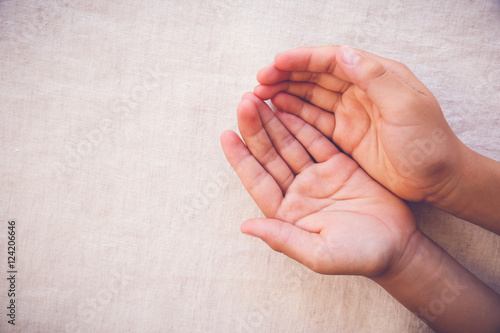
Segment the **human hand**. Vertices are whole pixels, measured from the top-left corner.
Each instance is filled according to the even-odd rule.
[[[369,277],[385,289],[401,303],[428,323],[434,330],[446,332],[459,331],[483,332],[497,331],[500,325],[497,314],[500,307],[500,296],[462,266],[416,228],[412,214],[404,203],[372,179],[351,159],[336,148],[325,136],[298,117],[278,110],[274,114],[265,103],[249,92],[238,106],[238,124],[246,146],[234,132],[228,131],[221,136],[221,143],[226,156],[248,191],[267,218],[247,220],[241,227],[243,232],[260,238],[276,251],[280,251],[317,272],[327,274],[357,274]],[[437,302],[444,304],[438,311],[431,305]]]
[[[412,201],[443,202],[455,188],[460,178],[462,161],[465,155],[466,148],[456,136],[447,123],[437,101],[429,90],[420,82],[406,66],[400,63],[347,47],[328,46],[295,49],[278,54],[273,64],[262,69],[256,77],[261,84],[253,92],[262,99],[270,99],[277,108],[298,116],[330,138],[345,153],[351,156],[372,177],[401,198]]]
[[[327,274],[354,274],[374,277],[390,271],[412,252],[417,244],[410,242],[412,235],[419,234],[413,216],[406,204],[368,176],[353,160],[338,150],[329,140],[313,127],[297,117],[278,110],[274,112],[261,100],[251,93],[247,93],[243,97],[237,111],[239,128],[246,145],[233,131],[225,131],[221,137],[221,143],[226,157],[239,176],[243,184],[267,218],[248,220],[240,226],[244,233],[260,238],[272,248],[302,263],[316,272]]]

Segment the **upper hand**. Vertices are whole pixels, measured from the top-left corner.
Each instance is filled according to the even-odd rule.
[[[277,55],[273,64],[261,70],[257,77],[261,84],[255,88],[255,94],[262,99],[271,99],[276,107],[298,116],[315,127],[334,142],[344,152],[354,158],[367,173],[401,198],[413,201],[439,201],[452,191],[460,170],[458,170],[464,146],[449,127],[434,96],[413,74],[405,65],[365,52],[343,47],[331,46],[325,47],[294,49]]]

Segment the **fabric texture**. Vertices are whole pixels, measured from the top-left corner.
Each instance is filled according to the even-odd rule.
[[[223,156],[218,138],[224,129],[236,129],[236,107],[242,94],[254,88],[256,71],[270,63],[277,52],[300,46],[347,44],[405,63],[435,94],[452,129],[469,147],[493,159],[500,160],[500,59],[500,1],[355,1],[299,0],[270,2],[233,0],[205,1],[139,1],[0,0],[0,244],[7,244],[7,221],[16,220],[16,326],[7,323],[7,253],[5,245],[0,253],[1,332],[430,332],[429,327],[377,285],[364,277],[319,275],[267,247],[262,241],[240,234],[239,225],[246,219],[262,215]],[[500,292],[500,237],[424,204],[410,204],[423,231],[490,286]]]

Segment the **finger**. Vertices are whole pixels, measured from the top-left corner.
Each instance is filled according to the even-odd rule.
[[[304,47],[288,50],[280,53],[275,57],[274,66],[278,69],[285,72],[304,71],[308,71],[320,73],[328,73],[332,74],[341,80],[348,82],[352,82],[338,66],[338,55],[341,49],[341,46],[322,46],[318,47]],[[399,62],[379,56],[363,50],[355,50],[365,57],[380,63],[406,84],[416,90],[427,95],[431,93],[405,65]]]
[[[303,71],[323,73],[339,74],[336,69],[336,54],[339,52],[340,46],[323,46],[321,47],[302,47],[282,52],[276,55],[274,61],[275,67],[283,71]]]
[[[257,76],[257,81],[262,84],[271,84],[279,82],[288,80],[289,79],[292,72],[288,71],[282,71],[275,67],[274,62],[258,71]]]
[[[291,72],[288,79],[289,81],[314,83],[330,91],[342,93],[346,91],[352,83],[340,79],[337,77],[329,73],[302,72]]]
[[[341,48],[341,52],[337,54],[338,67],[348,78],[352,82],[358,87],[382,110],[395,110],[394,105],[408,105],[407,109],[411,109],[411,105],[422,97],[419,92],[407,85],[398,77],[379,62],[371,58],[365,56],[359,52],[346,46]],[[395,114],[392,116],[401,117],[403,114]]]
[[[277,110],[276,115],[282,123],[305,148],[309,154],[313,157],[315,161],[320,163],[328,160],[335,154],[339,152],[339,151],[331,141],[320,132],[310,125],[301,119],[291,114]]]
[[[283,197],[281,189],[275,180],[258,162],[252,155],[235,132],[231,131],[225,131],[221,136],[221,143],[225,156],[238,175],[244,186],[254,200],[265,216],[271,217],[275,215]]]
[[[322,109],[303,101],[295,96],[285,93],[279,93],[271,99],[272,103],[278,108],[299,117],[314,127],[327,137],[332,139],[335,126],[335,115]]]
[[[273,145],[279,154],[292,170],[296,174],[298,174],[310,165],[314,163],[310,156],[301,144],[286,128],[280,121],[266,103],[253,94],[249,93],[244,95],[244,98],[252,101],[257,107],[260,119],[264,127],[267,134],[271,140]]]
[[[331,259],[324,247],[322,238],[319,234],[309,232],[294,225],[289,223],[274,219],[253,219],[244,222],[241,227],[242,232],[249,235],[260,238],[274,250],[280,252],[297,261],[303,264],[315,272],[326,274],[332,274],[331,269]]]
[[[271,85],[259,85],[254,88],[255,95],[264,100],[269,99],[273,97],[280,92],[286,92],[292,95],[294,95],[323,109],[334,113],[336,108],[341,101],[341,94],[334,92],[312,83],[304,82],[298,82],[287,81]]]
[[[326,89],[336,92],[344,92],[351,84],[329,73],[323,73],[303,71],[291,71],[293,72],[279,70],[272,64],[260,70],[257,75],[257,79],[260,84],[273,84],[284,81],[307,82],[314,83]]]
[[[238,124],[241,135],[251,153],[255,158],[276,181],[284,194],[294,179],[294,174],[288,165],[278,153],[274,147],[262,123],[256,106],[253,101],[244,98],[238,106],[237,111]]]

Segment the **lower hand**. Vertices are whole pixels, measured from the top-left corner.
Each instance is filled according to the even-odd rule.
[[[302,263],[316,272],[327,274],[353,274],[373,277],[387,272],[398,265],[415,244],[409,241],[412,235],[419,233],[412,214],[406,204],[368,176],[358,164],[337,149],[333,143],[317,130],[300,118],[278,110],[274,112],[261,100],[251,93],[246,93],[238,107],[238,125],[246,146],[234,131],[223,132],[221,142],[225,155],[246,188],[266,217],[265,219],[252,219],[244,222],[241,228],[244,233],[260,238],[272,248]]]

